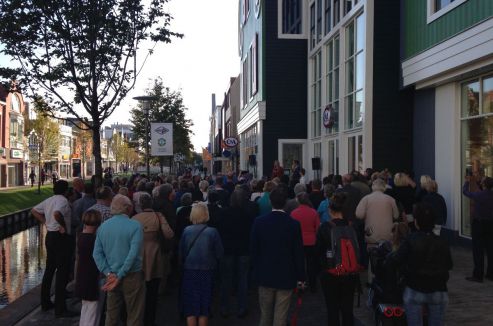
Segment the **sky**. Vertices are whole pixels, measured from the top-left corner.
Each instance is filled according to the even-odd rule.
[[[154,78],[161,77],[165,85],[174,90],[180,90],[183,96],[184,104],[188,109],[185,115],[195,123],[192,129],[194,134],[191,139],[196,151],[201,153],[201,147],[206,147],[208,143],[211,109],[211,94],[216,93],[216,103],[222,103],[224,94],[228,90],[229,78],[239,75],[240,65],[238,51],[238,0],[171,0],[167,5],[168,11],[174,18],[171,23],[170,30],[184,34],[183,39],[175,39],[169,44],[159,44],[154,48],[154,52],[147,60],[138,78],[135,88],[129,92],[126,98],[108,119],[105,124],[129,122],[130,116],[129,111],[138,104],[132,98],[136,96],[145,95],[145,89],[151,85]],[[7,58],[0,56],[0,66],[5,66],[9,62]],[[145,54],[147,47],[143,47],[141,54]]]

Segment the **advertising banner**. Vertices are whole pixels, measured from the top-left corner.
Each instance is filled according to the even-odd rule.
[[[151,156],[168,156],[173,155],[173,127],[172,123],[151,123]]]

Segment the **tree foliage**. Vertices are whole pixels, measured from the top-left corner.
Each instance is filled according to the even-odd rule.
[[[168,87],[164,86],[163,80],[160,78],[154,79],[154,85],[146,91],[147,95],[158,97],[157,100],[152,102],[149,112],[149,122],[166,122],[173,123],[173,149],[174,153],[182,153],[187,159],[191,158],[193,147],[191,143],[190,136],[193,134],[191,130],[193,123],[191,120],[186,118],[185,113],[187,109],[184,105],[181,92],[177,91],[173,91]],[[146,116],[140,105],[138,107],[131,110],[131,121],[134,127],[133,131],[135,138],[140,140],[139,146],[145,147],[145,140],[148,135],[150,140],[150,130],[146,128]]]
[[[37,112],[37,119],[27,120],[26,125],[26,132],[31,132],[33,129],[36,134],[38,144],[38,149],[41,155],[41,163],[52,160],[52,159],[57,157],[61,140],[59,124],[42,112]],[[31,161],[38,163],[39,155],[31,155]]]
[[[43,96],[50,105],[45,107],[47,113],[54,115],[56,111],[66,112],[79,118],[85,127],[93,131],[93,153],[96,163],[96,174],[101,176],[102,172],[99,130],[103,123],[113,112],[134,85],[139,72],[138,59],[144,41],[148,41],[169,43],[174,36],[182,36],[168,30],[172,17],[163,9],[168,0],[72,0],[68,1],[50,0],[1,0],[0,5],[0,36],[3,46],[1,52],[17,60],[20,66],[15,73],[31,88],[32,93]],[[13,74],[12,69],[2,68],[0,73]],[[88,115],[91,119],[81,119]]]

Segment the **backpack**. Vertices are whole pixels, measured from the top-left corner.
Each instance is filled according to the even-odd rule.
[[[327,258],[329,267],[327,271],[334,276],[354,275],[359,273],[362,269],[360,262],[359,248],[356,234],[354,230],[351,226],[335,226],[331,228],[331,234],[332,250],[327,253]]]

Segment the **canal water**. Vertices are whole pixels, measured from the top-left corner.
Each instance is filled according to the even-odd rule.
[[[0,241],[0,273],[1,277],[0,290],[0,310],[41,283],[42,278],[45,266],[46,250],[44,244],[44,239],[46,234],[46,230],[44,226],[37,225],[13,235]]]

